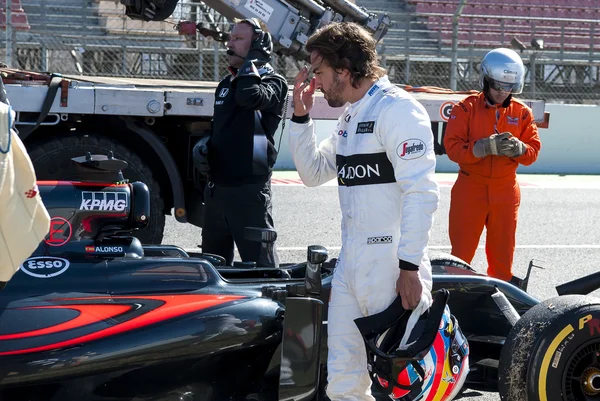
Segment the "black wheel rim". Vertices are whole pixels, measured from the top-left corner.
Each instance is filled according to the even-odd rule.
[[[567,401],[596,401],[600,400],[600,339],[594,339],[585,343],[573,352],[567,363],[565,371],[563,375],[563,393]]]

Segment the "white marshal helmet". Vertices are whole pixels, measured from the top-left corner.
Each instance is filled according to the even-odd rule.
[[[480,88],[485,91],[485,82],[492,88],[513,94],[519,94],[523,91],[525,75],[525,70],[523,62],[520,56],[513,50],[506,48],[497,48],[487,53],[481,62],[480,73]]]

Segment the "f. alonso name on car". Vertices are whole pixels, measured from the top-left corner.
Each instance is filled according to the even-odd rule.
[[[393,167],[385,152],[371,154],[358,154],[347,156],[337,155],[336,160],[338,180],[338,184],[344,186],[368,185],[390,183],[395,182],[395,179]]]
[[[109,211],[124,212],[128,207],[128,194],[125,192],[102,192],[82,191],[82,201],[80,205],[80,210]]]
[[[85,249],[86,252],[94,253],[113,254],[120,254],[124,253],[124,248],[121,246],[86,246]]]

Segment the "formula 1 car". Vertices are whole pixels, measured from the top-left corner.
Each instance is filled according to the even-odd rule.
[[[335,262],[321,245],[308,246],[306,261],[268,269],[241,261],[227,267],[220,256],[185,251],[174,245],[142,245],[132,233],[148,224],[150,207],[148,186],[140,182],[128,183],[121,172],[128,164],[111,156],[87,155],[72,160],[85,181],[38,182],[39,191],[52,218],[50,232],[31,257],[24,262],[9,282],[0,284],[0,396],[0,400],[154,401],[181,400],[305,401],[325,399],[326,366],[327,306]],[[600,272],[558,287],[560,296],[541,302],[525,292],[529,275],[517,285],[478,274],[466,263],[449,255],[431,255],[435,292],[443,288],[449,292],[449,306],[467,340],[470,353],[470,370],[465,387],[499,391],[502,401],[544,400],[600,400],[600,300],[584,295],[600,287]],[[247,228],[248,237],[270,247],[276,239],[275,231]],[[383,393],[375,380],[373,390],[379,396]]]

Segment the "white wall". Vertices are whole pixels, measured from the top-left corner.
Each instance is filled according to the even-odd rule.
[[[593,105],[576,105],[546,104],[546,111],[550,113],[549,129],[539,129],[542,146],[538,160],[530,166],[520,166],[518,171],[522,173],[565,174],[600,174],[600,107]],[[294,170],[295,168],[289,152],[287,132],[289,127],[289,120],[287,121],[282,138],[279,156],[275,169]],[[335,128],[336,120],[322,120],[315,123],[317,130],[317,141],[324,140]],[[446,155],[437,157],[437,172],[457,172],[457,165],[449,160]],[[277,134],[277,145],[281,130]]]

